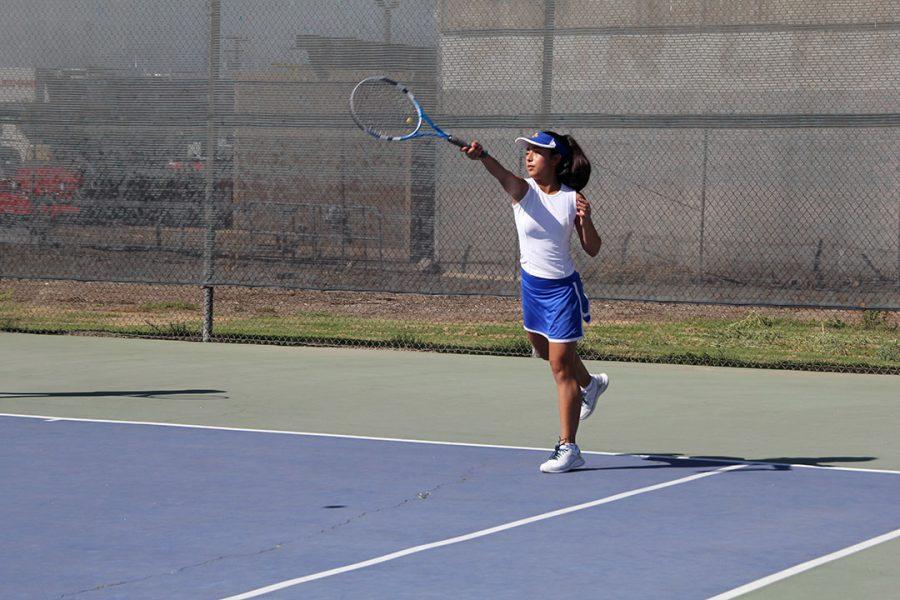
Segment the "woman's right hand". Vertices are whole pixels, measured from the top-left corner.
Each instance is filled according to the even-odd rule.
[[[477,140],[473,140],[469,145],[461,147],[460,151],[465,153],[467,157],[473,160],[477,160],[483,157],[484,151],[483,147]]]

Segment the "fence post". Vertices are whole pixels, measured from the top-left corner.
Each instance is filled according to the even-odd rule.
[[[550,129],[549,117],[552,107],[553,57],[554,53],[556,0],[544,0],[544,27],[541,84],[541,102],[540,111],[542,120],[540,127],[546,129]]]
[[[700,208],[699,248],[699,274],[702,281],[705,275],[705,218],[706,206],[707,184],[708,146],[709,128],[703,129],[703,139],[702,150],[703,154]]]
[[[205,343],[211,340],[213,331],[213,286],[215,239],[214,189],[215,181],[215,157],[218,144],[216,122],[216,95],[220,64],[221,4],[221,0],[210,0],[210,30],[209,53],[208,91],[206,166],[205,171],[205,191],[203,205],[203,219],[205,231],[203,258],[203,267],[204,313],[202,335],[202,339]]]

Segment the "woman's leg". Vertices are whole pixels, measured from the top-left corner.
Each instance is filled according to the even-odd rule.
[[[582,397],[577,374],[579,362],[576,351],[576,342],[560,343],[549,342],[548,355],[552,372],[557,386],[560,421],[560,438],[562,442],[575,443],[580,416]],[[585,385],[590,381],[589,376],[585,376]],[[584,369],[583,364],[580,369]]]
[[[589,373],[576,352],[575,357],[575,362],[574,366],[576,379],[580,387],[585,388],[590,384],[591,379]]]
[[[543,335],[530,332],[526,332],[530,342],[535,351],[536,356],[544,360],[549,360],[549,342]],[[575,376],[579,386],[583,388],[588,386],[590,382],[590,375],[576,351],[575,356]]]
[[[546,337],[540,334],[526,331],[527,336],[534,350],[536,356],[544,360],[549,360],[549,343]]]

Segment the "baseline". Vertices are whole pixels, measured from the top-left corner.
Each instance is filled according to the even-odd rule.
[[[247,428],[193,424],[162,422],[83,418],[11,413],[0,413],[0,417],[38,419],[50,422],[59,421],[120,424],[197,429],[319,437],[436,445],[517,450],[549,451],[553,448],[459,442],[384,437],[329,433]],[[695,461],[733,465],[738,464],[747,466],[758,465],[825,470],[830,471],[843,471],[900,475],[900,470],[874,469],[851,467],[835,467],[815,465],[732,459],[708,458],[701,456],[679,455],[662,455],[582,450],[582,454],[606,456],[628,456],[640,458]]]

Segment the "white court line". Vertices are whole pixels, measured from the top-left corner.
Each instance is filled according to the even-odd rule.
[[[318,437],[420,444],[500,449],[540,451],[551,451],[551,448],[441,441],[326,433],[232,427],[174,423],[82,418],[58,417],[26,414],[0,413],[0,417],[25,418],[80,422],[138,425],[198,429]],[[835,467],[815,465],[782,463],[746,460],[697,457],[686,455],[658,455],[581,450],[582,454],[673,460],[685,460],[724,464],[759,465],[771,466],[871,473],[880,473],[900,475],[900,470],[872,469],[848,467]]]
[[[413,547],[352,564],[280,582],[222,599],[223,600],[244,600],[305,583],[364,568],[429,550],[475,539],[514,528],[628,498],[634,496],[685,483],[725,472],[743,468],[748,465],[732,465],[712,471],[705,472],[617,494],[600,499],[564,508],[451,538]]]
[[[707,599],[708,600],[729,600],[821,565],[847,556],[890,540],[900,537],[900,528],[893,531],[832,553],[789,568]]]
[[[51,421],[66,421],[140,425],[274,434],[339,438],[365,440],[485,448],[546,451],[548,448],[438,441],[337,434],[229,427],[188,424],[61,417],[22,414],[0,413],[0,417],[40,419]],[[722,600],[735,597],[773,582],[900,536],[900,529],[772,575],[710,599],[708,600]],[[658,456],[667,459],[688,460],[730,464],[735,466],[700,475],[705,476],[746,466],[759,465],[875,473],[900,474],[900,471],[843,467],[830,467],[811,465],[699,458],[684,455],[674,456]],[[642,458],[653,458],[658,455],[619,453],[582,450],[583,454],[614,456],[630,456]],[[455,538],[423,547],[401,551],[404,555],[455,542]],[[334,570],[341,572],[377,563],[367,561],[350,566]],[[234,600],[251,596],[235,596],[224,600]],[[660,486],[673,485],[683,480],[677,480]],[[326,571],[324,577],[338,572]],[[642,493],[641,489],[626,494]],[[371,561],[384,562],[378,558]],[[697,475],[685,479],[697,478]],[[477,533],[468,535],[477,537]]]

